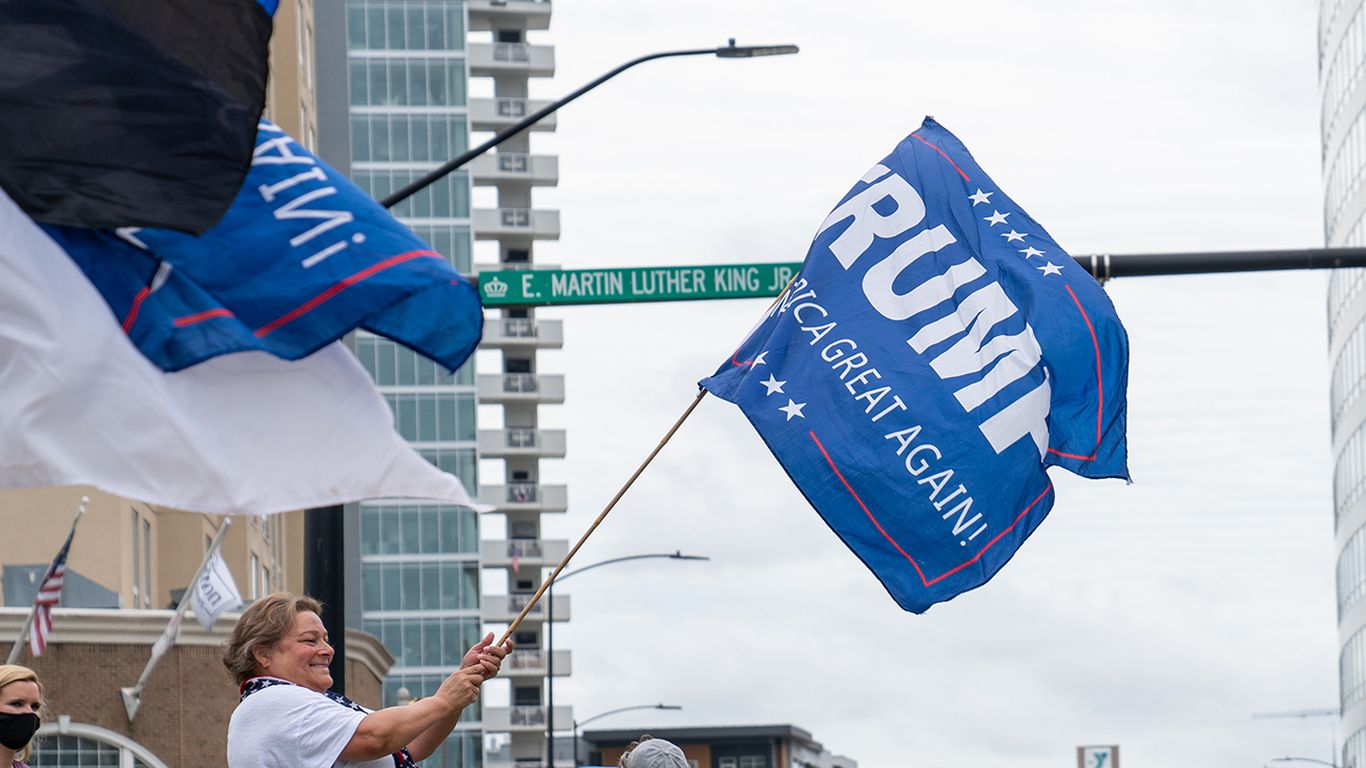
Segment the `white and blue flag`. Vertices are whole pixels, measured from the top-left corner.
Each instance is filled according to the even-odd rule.
[[[1125,438],[1128,341],[1113,306],[1097,282],[982,170],[958,139],[930,118],[862,176],[821,224],[800,273],[738,349],[701,387],[741,408],[804,495],[841,539],[864,561],[903,608],[916,613],[983,584],[1005,564],[1052,507],[1055,491],[1046,470],[1056,465],[1088,478],[1128,478]]]

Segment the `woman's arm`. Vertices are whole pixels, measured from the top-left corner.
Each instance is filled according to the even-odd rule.
[[[479,672],[485,680],[494,677],[500,669],[501,661],[511,649],[511,643],[504,647],[492,646],[493,634],[490,633],[468,650],[462,660],[461,670],[473,670]],[[407,746],[414,761],[420,762],[430,756],[448,737],[458,722],[461,710],[458,710],[434,724],[414,738]]]
[[[435,695],[403,706],[388,707],[368,714],[361,722],[339,757],[344,760],[353,761],[375,760],[398,751],[423,734],[448,721],[447,734],[453,728],[461,711],[476,699],[484,678],[482,667],[458,670],[444,681]]]

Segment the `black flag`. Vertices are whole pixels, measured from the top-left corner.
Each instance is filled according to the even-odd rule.
[[[247,172],[264,103],[271,18],[277,0],[0,0],[0,185],[34,220],[81,227],[151,226],[199,233],[216,223],[234,199]]]

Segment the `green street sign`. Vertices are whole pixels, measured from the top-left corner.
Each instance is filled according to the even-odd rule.
[[[535,306],[728,299],[777,296],[800,269],[801,263],[768,263],[763,264],[714,265],[576,270],[504,270],[479,273],[478,277],[480,293],[485,306]]]

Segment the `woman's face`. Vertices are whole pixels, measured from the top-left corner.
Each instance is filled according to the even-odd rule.
[[[38,713],[41,707],[41,699],[38,685],[31,681],[17,681],[0,688],[0,711],[9,714],[15,714]]]
[[[277,645],[263,652],[258,652],[257,661],[258,671],[262,674],[280,678],[319,692],[325,692],[331,688],[333,681],[328,668],[335,652],[327,642],[327,634],[319,615],[310,611],[301,611],[296,616],[291,628]]]

